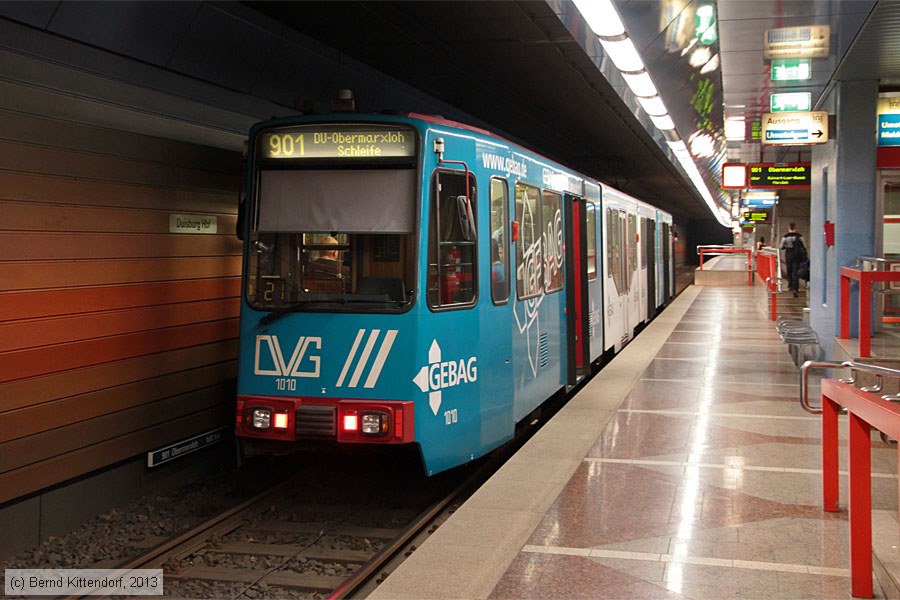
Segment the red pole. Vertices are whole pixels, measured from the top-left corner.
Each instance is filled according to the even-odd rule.
[[[700,266],[699,264],[700,269],[702,269],[704,260],[704,250],[702,247],[700,250]]]
[[[863,598],[873,598],[872,559],[871,445],[870,436],[870,425],[860,417],[851,412],[849,416],[849,447],[850,451],[849,468],[849,519],[851,596]]]
[[[753,268],[752,253],[750,249],[745,249],[747,256],[748,285],[751,286],[753,285],[753,277],[754,273]]]
[[[859,293],[859,347],[860,357],[871,357],[871,279],[868,272],[860,272]]]
[[[842,339],[848,339],[850,335],[849,318],[850,278],[842,273],[840,277],[840,333],[839,337]]]
[[[839,457],[838,424],[839,405],[823,394],[822,401],[822,446],[823,456],[822,460],[823,468],[823,507],[826,512],[839,512]]]

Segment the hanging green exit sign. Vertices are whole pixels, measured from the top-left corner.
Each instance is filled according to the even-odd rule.
[[[785,112],[803,112],[811,110],[811,93],[807,92],[798,92],[794,93],[776,93],[770,95],[770,112],[774,113]]]
[[[771,64],[772,66],[771,77],[772,81],[787,81],[806,80],[811,79],[811,59],[805,58],[797,59],[773,59]]]

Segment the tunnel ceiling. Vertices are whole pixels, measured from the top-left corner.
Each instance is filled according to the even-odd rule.
[[[474,116],[521,143],[669,211],[684,220],[713,218],[698,194],[683,179],[546,2],[493,1],[489,2],[341,2],[252,2],[245,4],[293,29],[411,85]],[[415,111],[415,105],[384,108]]]

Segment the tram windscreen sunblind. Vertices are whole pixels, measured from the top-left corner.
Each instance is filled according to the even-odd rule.
[[[329,232],[338,231],[348,233],[413,233],[415,220],[415,169],[369,169],[365,170],[265,170],[261,172],[259,206],[258,232]]]

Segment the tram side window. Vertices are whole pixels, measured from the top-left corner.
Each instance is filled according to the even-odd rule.
[[[547,293],[559,291],[563,287],[564,261],[564,251],[562,226],[561,195],[556,192],[543,191],[541,205],[544,229],[543,234],[544,262],[544,283]]]
[[[608,277],[612,278],[618,294],[622,294],[624,291],[622,267],[622,245],[620,237],[620,222],[619,211],[610,207],[607,211],[607,230],[606,234],[607,242]]]
[[[520,300],[537,296],[542,292],[543,284],[542,232],[540,202],[541,197],[538,188],[522,183],[517,183],[515,189],[515,205],[516,219],[519,229],[519,234],[516,246],[516,278],[517,296]]]
[[[597,278],[597,241],[596,218],[596,207],[592,202],[587,202],[586,219],[587,270],[588,280],[594,282]]]
[[[474,179],[469,179],[468,196],[465,174],[447,171],[437,171],[434,176],[429,228],[427,298],[430,308],[474,305],[476,294],[476,204]]]
[[[508,301],[510,288],[509,281],[509,251],[507,230],[509,221],[508,215],[509,207],[507,181],[497,178],[492,178],[490,184],[490,217],[491,237],[490,241],[491,253],[491,289],[492,301],[496,304],[501,304]]]

